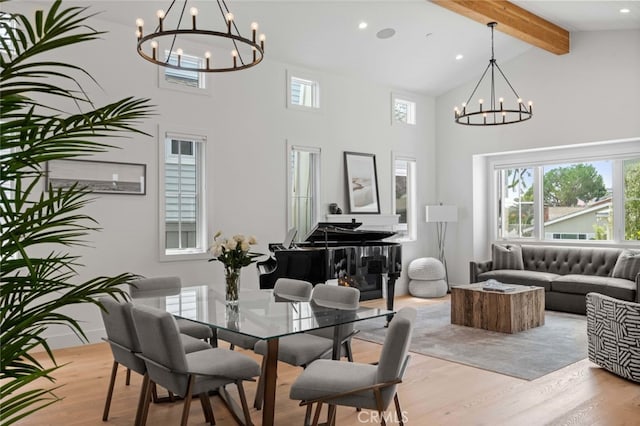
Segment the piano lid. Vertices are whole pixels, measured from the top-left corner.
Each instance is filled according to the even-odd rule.
[[[381,240],[397,234],[391,231],[367,230],[358,230],[357,228],[363,224],[360,222],[351,221],[353,222],[318,222],[305,237],[305,241],[310,242],[351,242],[372,241]]]

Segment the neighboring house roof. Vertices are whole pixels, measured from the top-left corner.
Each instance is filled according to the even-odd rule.
[[[558,216],[549,220],[544,223],[545,225],[549,225],[558,223],[564,221],[583,215],[592,213],[596,211],[607,209],[611,206],[612,202],[611,198],[607,198],[594,203],[587,207],[582,207],[578,209],[580,210],[570,212],[561,216]]]
[[[576,210],[576,207],[560,207],[557,209],[564,209],[560,211],[568,212],[563,215],[557,216],[544,222],[544,226],[551,225],[570,220],[580,216],[609,209],[612,204],[612,199],[609,197],[602,200],[600,200],[587,207],[581,207]],[[527,232],[533,230],[533,226],[525,228],[522,231]]]

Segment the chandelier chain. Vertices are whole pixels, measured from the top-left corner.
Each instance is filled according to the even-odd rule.
[[[227,14],[228,13],[230,12],[229,9],[224,0],[219,0],[217,3],[220,11],[223,18],[224,20],[225,14],[225,10]],[[244,66],[245,64],[241,54],[240,53],[237,44],[235,40],[232,40],[235,50],[239,52],[238,56],[242,65]],[[234,20],[232,24],[235,29],[237,34],[240,34],[239,30]],[[224,12],[222,6],[222,5],[224,5]]]

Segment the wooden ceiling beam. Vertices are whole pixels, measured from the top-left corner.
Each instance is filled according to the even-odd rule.
[[[570,36],[568,31],[508,1],[502,0],[429,0],[432,2],[457,13],[482,23],[497,22],[496,29],[538,47],[558,55],[569,53],[570,49]]]

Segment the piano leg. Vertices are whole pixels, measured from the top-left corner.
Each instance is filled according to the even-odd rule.
[[[399,275],[400,274],[389,274],[387,281],[387,310],[394,310],[394,301],[395,283]],[[387,322],[385,327],[388,327],[389,323],[392,319],[394,315],[390,313],[387,317]]]

